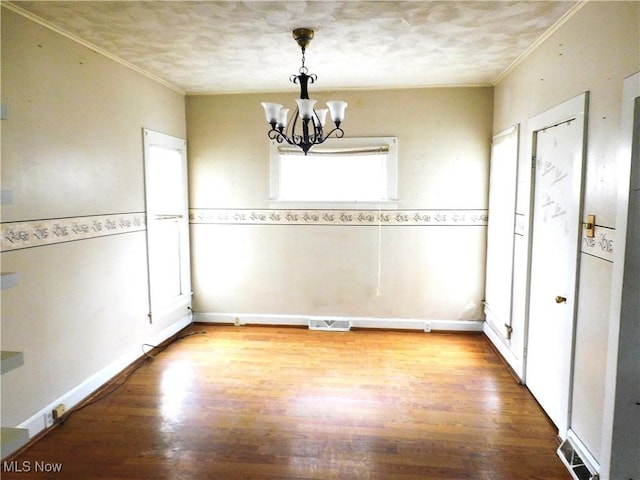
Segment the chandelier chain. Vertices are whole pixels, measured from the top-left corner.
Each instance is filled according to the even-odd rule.
[[[308,69],[305,65],[305,50],[303,47],[302,49],[301,66],[299,70],[299,73],[303,74],[307,74],[308,73]]]

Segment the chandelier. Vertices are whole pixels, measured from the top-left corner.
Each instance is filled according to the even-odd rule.
[[[297,107],[294,114],[289,118],[289,109],[280,104],[265,102],[261,103],[265,111],[267,121],[271,127],[268,133],[269,138],[279,143],[286,142],[291,145],[299,147],[306,155],[312,146],[322,143],[333,134],[338,138],[344,137],[344,132],[340,126],[344,118],[345,110],[348,104],[343,101],[327,101],[327,109],[314,109],[317,100],[309,99],[308,88],[308,83],[313,83],[318,79],[315,74],[308,74],[308,70],[305,64],[305,52],[307,47],[314,35],[314,31],[306,28],[293,29],[293,37],[301,48],[302,54],[302,64],[297,75],[291,75],[290,82],[300,84],[300,98],[296,99]],[[335,127],[325,134],[325,124],[328,111],[329,111]]]

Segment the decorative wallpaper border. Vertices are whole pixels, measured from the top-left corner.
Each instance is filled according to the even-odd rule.
[[[585,231],[582,232],[581,252],[609,262],[613,263],[614,259],[614,251],[616,236],[616,230],[612,228],[595,225],[595,237],[590,238],[586,237]]]
[[[422,209],[402,210],[379,210],[313,209],[190,209],[190,224],[243,225],[315,225],[340,226],[487,226],[488,215],[486,209],[450,210],[426,210]]]
[[[111,214],[15,222],[9,222],[0,224],[2,238],[0,251],[4,252],[87,239],[146,230],[146,217],[144,212]]]
[[[384,226],[486,226],[488,219],[487,210],[478,209],[464,210],[343,210],[287,209],[283,210],[267,209],[190,209],[190,224],[242,225],[305,225]],[[146,216],[144,212],[125,213],[1,223],[1,252],[5,252],[54,244],[146,230]],[[616,230],[608,227],[596,226],[596,237],[588,238],[582,233],[581,252],[613,263],[616,235]],[[516,225],[516,235],[520,230]]]
[[[581,235],[581,245],[580,252],[595,257],[608,262],[614,262],[614,248],[615,244],[616,230],[613,228],[596,225],[595,237],[590,238],[586,237],[586,233],[583,228]],[[525,236],[528,227],[525,222],[526,217],[522,214],[516,214],[515,235]]]
[[[616,230],[613,228],[596,225],[595,236],[590,238],[586,236],[586,233],[583,228],[581,235],[581,245],[580,252],[595,257],[608,262],[614,262],[614,250],[616,234]],[[526,217],[522,214],[516,214],[515,235],[525,236],[527,226],[525,222]]]

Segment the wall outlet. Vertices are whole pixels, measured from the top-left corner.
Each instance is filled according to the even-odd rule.
[[[235,317],[234,322],[235,326],[239,326],[241,325],[241,321],[239,317]]]
[[[46,412],[44,415],[44,420],[45,428],[48,428],[52,426],[54,422],[53,416],[53,412]]]
[[[425,322],[424,325],[424,332],[428,333],[431,332],[431,324],[429,322]]]
[[[59,420],[63,415],[66,411],[66,408],[64,404],[60,404],[52,410],[52,416],[53,420]]]

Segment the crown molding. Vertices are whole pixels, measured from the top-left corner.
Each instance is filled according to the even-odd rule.
[[[591,0],[580,0],[569,10],[553,25],[528,48],[495,79],[492,83],[494,87],[500,82],[513,70],[520,64],[542,44],[547,40],[562,26],[582,9]]]
[[[1,6],[6,8],[32,21],[85,47],[150,79],[182,95],[187,93],[179,87],[135,65],[130,63],[119,57],[101,48],[94,44],[83,39],[77,35],[67,31],[9,1],[0,1]]]

